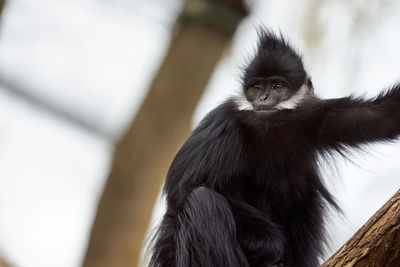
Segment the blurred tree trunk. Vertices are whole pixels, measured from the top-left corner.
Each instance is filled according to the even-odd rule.
[[[400,266],[400,190],[398,190],[394,196],[380,209],[374,214],[362,228],[355,233],[353,237],[338,250],[334,255],[321,265],[321,267],[341,266],[342,267],[382,266],[389,267],[391,266],[396,267]]]
[[[138,263],[144,238],[151,215],[153,206],[169,166],[175,154],[190,132],[192,114],[215,66],[228,45],[236,27],[240,20],[246,13],[240,0],[232,0],[219,3],[196,0],[188,0],[175,29],[174,35],[165,59],[142,105],[133,122],[115,147],[112,167],[99,204],[83,266],[88,267],[105,267],[134,266]]]
[[[3,12],[5,4],[5,0],[0,0],[0,19],[1,19]]]
[[[8,267],[8,266],[4,261],[0,259],[0,267]]]
[[[0,23],[1,21],[2,16],[5,3],[5,1],[4,0],[0,0]],[[6,267],[8,266],[1,258],[0,261],[0,267]],[[1,28],[0,31],[1,33]]]
[[[4,9],[5,0],[0,0],[0,16],[2,15],[3,7]]]

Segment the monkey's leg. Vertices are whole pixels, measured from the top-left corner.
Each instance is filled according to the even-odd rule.
[[[267,214],[265,214],[240,198],[230,198],[229,200],[232,206],[232,210],[234,214],[238,227],[238,234],[240,242],[251,266],[272,266],[282,260],[284,254],[285,236],[280,226],[279,226],[272,221]]]
[[[324,237],[322,201],[319,196],[311,196],[308,200],[300,205],[292,215],[288,221],[286,226],[288,234],[287,247],[286,254],[284,258],[285,266],[308,267],[315,267],[319,266],[319,258],[323,253],[323,248],[325,237]]]
[[[177,247],[176,258],[176,266],[181,267],[211,266],[220,267],[226,266],[235,267],[245,267],[249,265],[245,256],[237,240],[236,233],[236,224],[228,202],[224,197],[216,192],[205,187],[198,187],[190,193],[182,210],[178,216],[178,224],[175,239],[175,243]]]

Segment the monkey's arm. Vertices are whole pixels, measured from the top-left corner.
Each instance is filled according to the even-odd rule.
[[[389,140],[393,139],[400,135],[400,85],[397,85],[373,99],[366,100],[359,98],[358,99],[349,97],[336,99],[324,100],[321,106],[321,114],[323,114],[317,134],[319,142],[323,147],[327,145],[336,149],[340,149],[341,145],[356,146],[369,142],[375,142]]]
[[[209,113],[206,117],[194,131],[176,155],[169,169],[164,189],[167,197],[168,204],[178,209],[183,205],[188,194],[195,188],[201,186],[205,186],[209,188],[225,195],[234,192],[241,192],[241,184],[239,181],[239,173],[243,172],[243,164],[241,158],[242,145],[235,121],[229,117],[229,108],[227,104],[223,104]]]
[[[240,171],[239,157],[241,148],[237,141],[238,135],[234,122],[227,114],[226,105],[222,105],[210,113],[206,117],[194,131],[179,151],[174,159],[168,172],[164,190],[167,200],[167,212],[156,235],[153,248],[152,267],[171,266],[183,267],[188,266],[232,266],[239,267],[249,265],[237,238],[237,225],[230,204],[226,198],[226,196],[240,190],[241,185],[235,182],[235,173]]]

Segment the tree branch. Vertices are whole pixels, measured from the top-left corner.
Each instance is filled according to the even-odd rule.
[[[327,261],[321,265],[321,267],[340,266],[400,266],[400,190],[398,190],[392,198],[381,208],[355,233],[351,239],[347,242],[331,257]]]

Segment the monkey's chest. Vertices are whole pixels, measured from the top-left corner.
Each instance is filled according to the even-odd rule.
[[[268,161],[283,158],[291,157],[294,153],[299,156],[304,153],[308,153],[307,149],[310,147],[308,135],[303,127],[297,126],[295,125],[280,124],[276,125],[266,125],[263,130],[255,129],[244,134],[244,139],[246,143],[245,146],[249,152],[255,154],[259,158]]]
[[[288,161],[278,161],[254,165],[253,169],[246,178],[243,189],[243,197],[248,203],[265,212],[272,213],[277,212],[275,211],[289,210],[297,206],[306,199],[310,189],[309,183],[311,182],[312,177],[316,175],[315,172],[307,162],[292,162]]]

